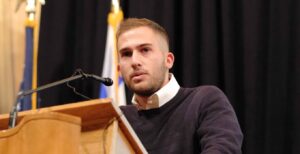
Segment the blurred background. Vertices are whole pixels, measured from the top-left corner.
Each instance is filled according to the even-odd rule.
[[[233,1],[211,0],[187,0],[183,1],[161,0],[121,0],[120,4],[124,14],[124,18],[130,17],[147,18],[155,21],[164,27],[169,34],[171,49],[175,56],[175,64],[172,70],[180,85],[184,87],[192,87],[200,85],[215,85],[224,91],[235,110],[244,134],[243,153],[250,154],[288,154],[300,154],[300,34],[300,0],[249,0]],[[37,86],[39,86],[69,77],[80,67],[85,72],[101,76],[103,67],[107,29],[107,16],[111,9],[111,0],[48,0],[41,10],[37,65]],[[20,83],[23,79],[25,36],[24,22],[26,18],[25,4],[21,5],[19,10],[15,12],[16,1],[0,0],[0,7],[0,106],[0,113],[8,113],[20,87]],[[86,100],[75,94],[72,89],[65,85],[61,85],[38,93],[38,107],[44,107]],[[96,100],[99,96],[99,83],[94,81],[76,81],[71,83],[81,93]],[[132,94],[126,90],[127,99],[129,103]]]

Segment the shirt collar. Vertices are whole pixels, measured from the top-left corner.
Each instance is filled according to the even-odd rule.
[[[147,110],[161,107],[162,106],[172,99],[177,93],[179,91],[180,87],[178,83],[173,74],[170,74],[171,78],[169,82],[159,90],[149,97],[145,106],[139,105],[136,99],[134,98],[136,97],[134,93],[132,100],[132,103],[136,105],[139,110]]]

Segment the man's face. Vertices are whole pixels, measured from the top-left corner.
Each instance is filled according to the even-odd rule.
[[[138,27],[125,32],[119,36],[118,41],[119,64],[119,68],[127,86],[136,94],[142,96],[150,96],[158,90],[168,82],[168,74],[169,70],[172,66],[174,61],[174,57],[172,53],[168,51],[167,41],[160,35],[156,33],[151,29],[147,27]]]

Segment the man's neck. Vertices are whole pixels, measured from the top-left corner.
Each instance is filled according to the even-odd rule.
[[[148,100],[150,96],[142,96],[136,95],[136,98],[135,98],[137,102],[138,102],[140,106],[146,106],[147,102],[147,100]]]

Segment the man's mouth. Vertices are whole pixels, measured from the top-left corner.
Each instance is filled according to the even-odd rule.
[[[133,80],[141,80],[144,75],[145,75],[147,74],[143,71],[139,71],[132,73],[130,76],[130,78]]]

